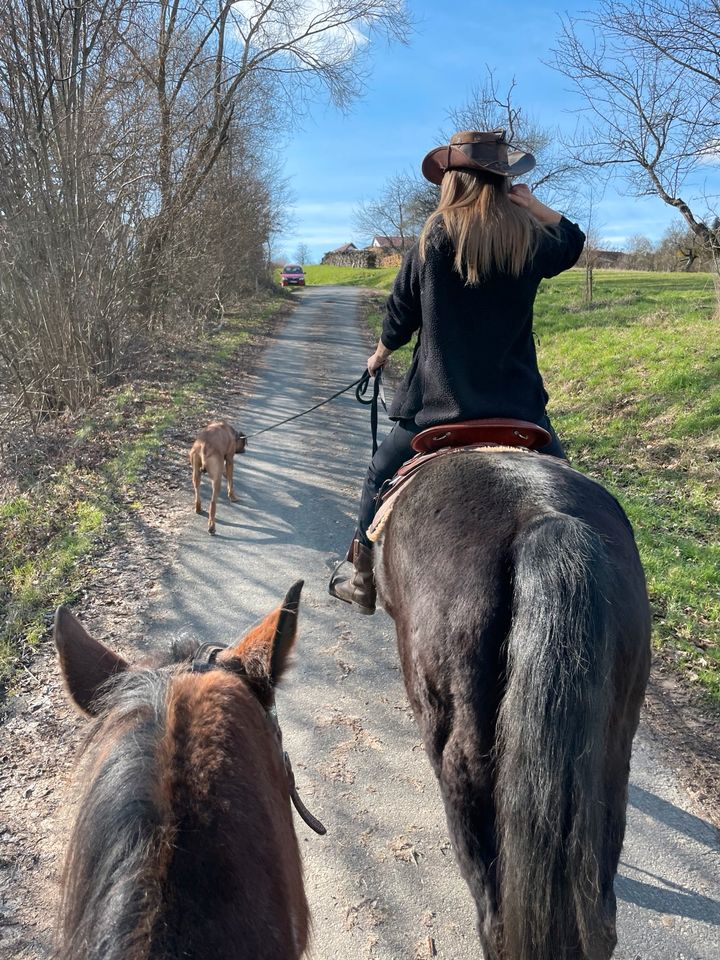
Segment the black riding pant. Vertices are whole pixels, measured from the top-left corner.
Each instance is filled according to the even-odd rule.
[[[355,536],[367,546],[371,545],[366,535],[376,511],[378,494],[383,483],[392,477],[402,464],[416,454],[411,445],[413,437],[423,429],[417,426],[413,420],[397,422],[379,446],[372,460],[362,489],[357,528]],[[566,459],[566,454],[548,418],[546,416],[539,424],[551,434],[551,442],[537,452]]]

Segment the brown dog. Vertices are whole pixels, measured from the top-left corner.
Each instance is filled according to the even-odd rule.
[[[220,490],[223,471],[227,477],[228,497],[231,501],[237,501],[233,488],[233,460],[235,453],[245,452],[246,436],[223,421],[214,421],[199,433],[189,453],[189,457],[192,469],[192,479],[195,492],[195,513],[202,513],[200,494],[201,472],[207,472],[212,484],[212,495],[209,509],[208,532],[214,535],[215,529],[216,504]]]

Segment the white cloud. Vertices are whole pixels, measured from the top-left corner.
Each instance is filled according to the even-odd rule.
[[[716,165],[720,164],[720,139],[716,138],[708,142],[699,155],[700,163],[708,165]]]
[[[307,52],[332,64],[342,63],[354,54],[357,49],[368,42],[368,36],[363,32],[361,22],[342,23],[343,15],[337,12],[337,0],[277,0],[273,3],[268,0],[239,0],[232,6],[238,20],[237,27],[244,38],[253,29],[252,47],[257,48],[270,48],[280,45],[291,45],[300,53]],[[347,7],[343,4],[343,12],[347,14]]]

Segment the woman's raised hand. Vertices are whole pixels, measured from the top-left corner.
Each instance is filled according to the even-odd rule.
[[[521,183],[511,185],[509,192],[510,199],[518,205],[527,208],[531,206],[534,197],[527,184]]]
[[[526,184],[519,183],[513,185],[509,191],[510,200],[516,204],[528,210],[539,222],[547,224],[557,224],[561,219],[561,214],[541,202],[532,192]]]

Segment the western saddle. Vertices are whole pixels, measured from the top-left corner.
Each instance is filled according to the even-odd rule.
[[[379,497],[380,505],[368,533],[369,538],[373,543],[378,539],[391,512],[397,495],[424,465],[440,457],[469,451],[536,450],[546,446],[552,439],[549,431],[531,422],[505,418],[487,418],[441,425],[423,430],[413,437],[412,446],[417,454],[402,465],[393,478],[384,485]]]

